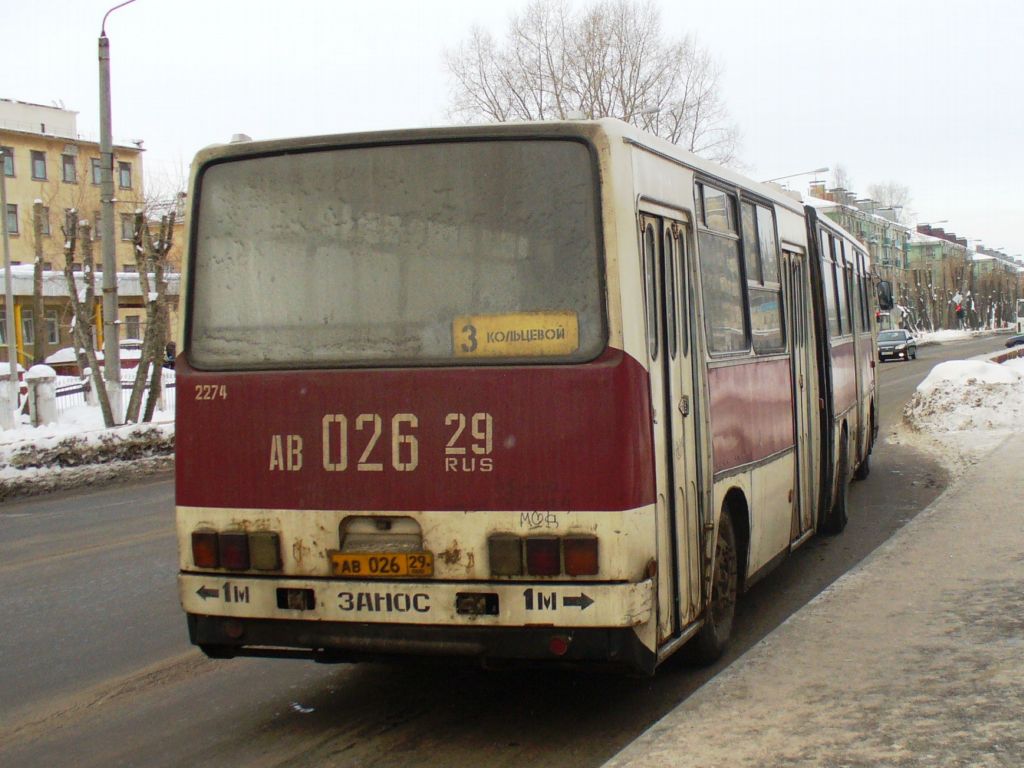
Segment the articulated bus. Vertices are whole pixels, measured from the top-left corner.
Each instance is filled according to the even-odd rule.
[[[475,126],[237,143],[203,150],[193,166],[176,433],[176,493],[181,597],[192,641],[211,657],[272,656],[334,661],[446,657],[492,666],[516,663],[605,664],[645,673],[684,645],[695,660],[716,659],[729,639],[737,596],[816,532],[837,533],[847,524],[847,483],[867,473],[879,413],[871,325],[876,299],[867,252],[848,234],[775,186],[756,183],[616,120]]]

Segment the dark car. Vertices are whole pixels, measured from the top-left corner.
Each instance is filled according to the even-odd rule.
[[[916,359],[917,345],[911,333],[904,329],[882,331],[879,335],[877,340],[879,361],[884,361],[890,359]]]
[[[1005,346],[1009,348],[1019,345],[1024,345],[1024,334],[1018,334],[1009,337],[1005,342]]]

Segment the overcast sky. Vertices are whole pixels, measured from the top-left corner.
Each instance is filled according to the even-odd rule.
[[[842,163],[861,197],[869,184],[895,181],[909,186],[919,221],[949,220],[941,226],[1012,254],[1024,254],[1024,65],[1021,60],[1024,6],[1019,0],[864,0],[854,5],[816,0],[722,3],[665,0],[660,3],[666,36],[693,34],[721,63],[725,101],[743,136],[740,155],[749,176],[764,179]],[[257,138],[446,124],[450,85],[442,56],[478,24],[500,36],[526,0],[290,0],[139,0],[113,13],[106,23],[112,58],[113,129],[116,142],[144,139],[147,180],[183,177],[196,150],[243,132]],[[97,40],[103,15],[117,0],[35,0],[4,3],[4,43],[0,50],[0,97],[44,104],[60,103],[78,113],[78,128],[85,138],[98,138]],[[790,182],[806,190],[806,176]]]

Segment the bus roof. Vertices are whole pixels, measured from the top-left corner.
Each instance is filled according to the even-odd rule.
[[[630,124],[614,118],[603,118],[595,120],[512,122],[322,135],[254,141],[247,140],[208,146],[198,152],[195,167],[224,159],[345,145],[363,145],[470,139],[529,137],[581,137],[593,139],[602,134],[611,144],[617,139],[692,169],[707,177],[740,187],[795,212],[803,213],[802,202],[781,187],[756,181],[717,163],[703,158],[681,147]]]

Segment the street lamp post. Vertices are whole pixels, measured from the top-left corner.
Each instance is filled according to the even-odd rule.
[[[104,359],[104,380],[114,422],[121,423],[123,416],[123,395],[120,379],[120,366],[118,322],[117,272],[114,237],[114,197],[110,83],[110,63],[109,42],[105,32],[105,22],[112,12],[135,1],[127,0],[108,10],[103,19],[98,43],[99,63],[100,137],[100,170],[102,262],[103,268],[102,292],[103,299]]]
[[[790,174],[765,180],[762,183],[774,182],[799,176],[808,175],[815,175],[829,172],[830,168],[828,167],[821,167],[808,171]]]
[[[13,285],[11,270],[10,247],[7,218],[6,173],[6,150],[0,148],[0,209],[2,209],[2,232],[5,274],[5,318],[8,354],[9,384],[6,394],[0,389],[0,428],[7,429],[15,427],[16,423],[14,412],[18,404],[18,394],[19,390],[17,369],[18,363],[15,336]]]

